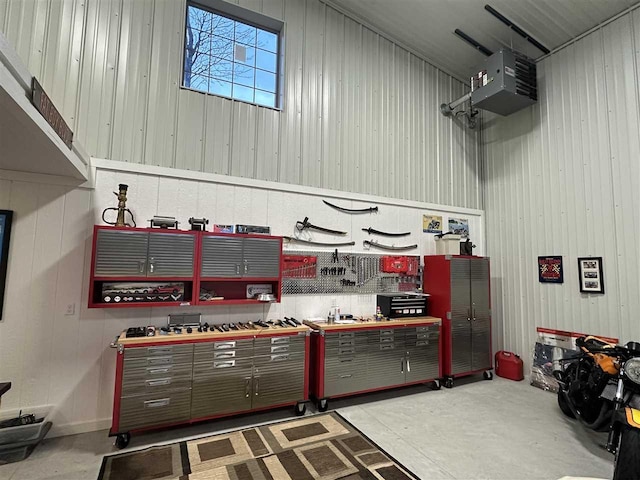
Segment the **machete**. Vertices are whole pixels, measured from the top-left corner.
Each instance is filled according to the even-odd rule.
[[[326,228],[317,226],[312,224],[308,221],[308,217],[304,217],[306,218],[302,221],[297,221],[296,226],[297,230],[302,231],[306,229],[311,229],[319,231],[326,233],[337,235],[347,235],[346,232],[339,231]]]
[[[394,237],[408,236],[412,233],[410,232],[396,233],[391,233],[377,230],[370,227],[368,228],[362,228],[362,231],[364,231],[370,234],[375,234],[383,236]]]
[[[301,239],[293,237],[284,236],[283,239],[290,242],[294,242],[306,244],[310,245],[325,246],[333,247],[344,246],[355,246],[355,241],[349,242],[333,243],[317,242],[306,240]]]
[[[329,206],[337,210],[347,213],[369,213],[378,212],[378,206],[361,209],[349,209],[338,206],[331,203],[325,200],[323,200],[324,203]]]
[[[374,247],[385,250],[398,251],[415,249],[419,246],[417,244],[405,246],[393,246],[377,243],[379,242],[365,240],[363,243],[364,247],[368,248],[373,246]]]

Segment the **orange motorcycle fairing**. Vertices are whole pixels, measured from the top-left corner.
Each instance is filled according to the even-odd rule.
[[[635,409],[630,407],[625,407],[625,412],[626,422],[629,426],[640,429],[640,410]]]

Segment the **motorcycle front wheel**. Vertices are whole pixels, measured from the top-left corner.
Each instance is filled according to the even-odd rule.
[[[557,398],[558,404],[563,414],[570,418],[575,418],[575,416],[572,411],[568,404],[568,402],[561,388],[558,392],[558,397]]]
[[[614,473],[613,480],[631,480],[640,478],[640,455],[637,454],[640,452],[640,430],[623,426],[620,435],[620,439],[616,454],[614,468]]]

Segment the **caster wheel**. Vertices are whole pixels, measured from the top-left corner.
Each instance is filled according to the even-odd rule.
[[[295,413],[297,416],[301,416],[305,414],[306,412],[306,404],[301,402],[300,402],[296,404],[295,409]]]
[[[116,436],[115,445],[118,449],[122,449],[127,447],[130,441],[131,437],[130,433],[126,433],[122,434],[119,434]]]
[[[449,377],[445,379],[444,386],[449,389],[453,388],[454,384],[453,378]]]
[[[431,383],[431,389],[434,390],[440,390],[441,388],[441,383],[439,379],[437,379],[432,382]]]
[[[486,380],[492,380],[493,378],[493,373],[490,371],[487,371],[483,372],[483,378]]]
[[[318,403],[318,410],[321,412],[326,412],[328,408],[328,399],[320,399]]]

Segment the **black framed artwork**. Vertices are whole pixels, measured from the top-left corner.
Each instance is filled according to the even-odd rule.
[[[539,283],[563,283],[563,271],[562,256],[538,256],[538,263]]]
[[[579,278],[580,292],[585,293],[605,294],[603,274],[602,257],[583,257],[578,259],[578,266]]]
[[[13,215],[13,211],[5,210],[0,210],[0,320],[2,319],[4,300],[5,287],[7,271],[9,251],[9,244],[11,232],[11,228]]]

